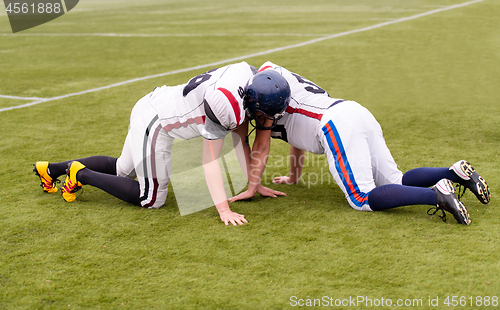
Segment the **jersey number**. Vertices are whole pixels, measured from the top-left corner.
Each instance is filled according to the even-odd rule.
[[[218,69],[216,68],[204,73],[199,75],[191,79],[185,87],[184,86],[183,92],[183,96],[186,97],[189,93],[195,89],[201,84],[206,81],[210,79],[212,75],[210,73]]]
[[[299,75],[292,73],[292,75],[296,77],[299,83],[310,85],[305,87],[305,90],[312,93],[317,94],[323,94],[327,92],[315,84],[311,82],[306,80]]]

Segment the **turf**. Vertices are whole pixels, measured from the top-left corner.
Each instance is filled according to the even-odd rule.
[[[240,227],[224,227],[214,207],[181,217],[173,189],[169,192],[166,206],[158,210],[145,210],[126,204],[96,189],[87,186],[74,203],[65,203],[58,194],[44,194],[31,170],[36,160],[58,161],[100,154],[119,157],[127,130],[130,110],[137,100],[157,86],[181,84],[207,68],[153,78],[95,92],[46,102],[30,107],[0,112],[0,256],[0,309],[279,309],[294,308],[294,301],[313,302],[326,296],[333,308],[392,308],[361,303],[356,306],[335,306],[335,302],[363,296],[371,300],[418,301],[409,308],[445,308],[447,296],[463,297],[467,308],[497,308],[500,289],[498,185],[500,139],[498,110],[500,77],[500,3],[495,0],[486,0],[460,8],[245,60],[258,67],[268,59],[316,82],[334,97],[356,100],[371,110],[382,126],[388,146],[402,171],[422,166],[448,166],[463,158],[470,161],[491,186],[492,199],[489,205],[481,205],[470,192],[462,198],[473,220],[469,227],[458,225],[450,215],[446,223],[426,215],[427,206],[414,206],[373,213],[357,212],[350,207],[329,174],[324,157],[308,154],[301,184],[290,186],[271,185],[272,176],[287,174],[288,145],[275,140],[263,183],[289,194],[286,198],[268,199],[257,196],[250,201],[231,203],[232,210],[244,214],[250,223]],[[207,64],[284,46],[457,4],[463,0],[377,1],[253,1],[246,4],[234,1],[101,1],[81,1],[74,10],[50,23],[13,35],[4,11],[0,10],[0,95],[48,98],[78,92],[139,77]],[[0,109],[15,106],[31,101],[0,97]],[[94,33],[162,35],[109,37],[87,35]],[[173,164],[184,165],[182,157]],[[430,303],[438,297],[438,307]]]

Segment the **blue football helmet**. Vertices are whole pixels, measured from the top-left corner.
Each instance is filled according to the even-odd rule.
[[[268,69],[258,73],[251,79],[250,79],[245,88],[244,105],[245,113],[250,120],[255,120],[255,128],[263,130],[268,130],[274,127],[279,119],[283,117],[291,97],[291,91],[288,83],[284,77],[279,73],[277,71]],[[272,126],[267,126],[258,119],[261,117],[256,117],[256,112],[261,112],[265,118],[273,120]]]

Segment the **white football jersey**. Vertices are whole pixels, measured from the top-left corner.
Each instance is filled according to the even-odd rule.
[[[221,108],[228,107],[226,113],[222,113],[221,123],[231,130],[242,123],[245,116],[243,106],[243,91],[248,81],[253,75],[251,67],[245,62],[241,62],[214,69],[194,77],[187,83],[176,86],[163,86],[155,89],[151,94],[151,103],[157,112],[163,129],[172,137],[182,139],[189,139],[201,136],[208,138],[214,138],[205,128],[205,122],[204,99],[212,106]]]
[[[270,62],[265,62],[258,71],[269,70],[275,70],[281,74],[287,81],[291,89],[291,99],[284,116],[279,120],[277,124],[272,130],[272,137],[282,139],[297,148],[313,153],[320,154],[324,153],[324,149],[321,145],[319,135],[321,131],[320,126],[322,117],[327,109],[344,100],[331,98],[326,91],[313,83],[297,74],[293,73],[282,67]]]

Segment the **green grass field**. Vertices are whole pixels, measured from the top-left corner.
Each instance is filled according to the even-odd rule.
[[[498,105],[500,101],[500,1],[486,0],[420,17],[301,46],[249,57],[242,57],[403,18],[462,3],[468,0],[362,0],[260,1],[201,0],[181,1],[82,0],[70,13],[43,25],[13,35],[4,9],[0,9],[0,309],[275,309],[310,308],[307,303],[320,298],[322,308],[349,309],[442,309],[449,308],[466,309],[494,309],[499,307],[500,288],[498,183],[500,135]],[[373,213],[356,212],[348,205],[339,188],[330,180],[324,157],[309,155],[301,184],[290,186],[270,185],[272,175],[289,172],[281,157],[288,154],[288,145],[274,140],[264,183],[290,194],[273,200],[257,196],[250,201],[230,204],[233,211],[244,214],[250,223],[241,227],[223,226],[214,207],[181,217],[173,189],[169,193],[166,206],[158,210],[145,210],[127,204],[95,188],[86,187],[75,203],[65,203],[60,195],[43,193],[31,167],[38,160],[58,161],[94,155],[119,156],[127,130],[129,114],[136,101],[157,86],[180,84],[210,68],[204,65],[233,59],[244,60],[258,67],[268,59],[319,84],[334,97],[355,100],[370,109],[381,124],[389,147],[402,172],[421,166],[448,166],[461,159],[468,159],[489,183],[493,195],[489,205],[481,205],[469,191],[463,199],[473,222],[467,227],[457,224],[449,214],[447,223],[426,214],[428,206],[414,206]],[[179,70],[184,71],[78,95],[69,96],[18,109],[10,108],[38,100],[25,100],[18,97],[53,98],[139,78]],[[354,304],[345,302],[362,297],[373,301]]]

